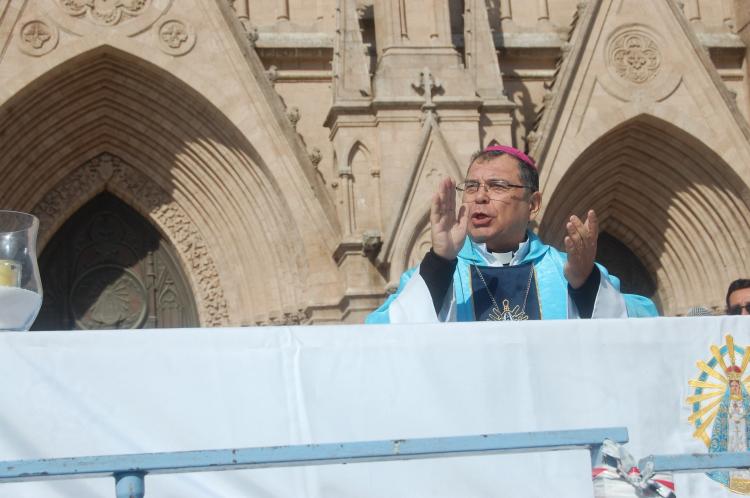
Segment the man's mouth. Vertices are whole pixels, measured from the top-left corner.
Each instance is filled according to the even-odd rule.
[[[477,213],[473,213],[471,216],[471,221],[474,226],[483,226],[487,225],[491,222],[492,218],[486,214],[481,212]]]

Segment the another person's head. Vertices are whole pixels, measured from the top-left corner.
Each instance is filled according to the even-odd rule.
[[[459,187],[463,192],[462,202],[467,205],[469,218],[468,233],[475,242],[486,243],[489,250],[500,252],[515,250],[525,238],[529,222],[535,218],[541,207],[538,172],[533,160],[518,150],[508,147],[496,146],[487,148],[473,155],[465,180]]]
[[[739,279],[732,282],[729,287],[727,293],[726,298],[727,314],[732,315],[750,315],[750,279]]]

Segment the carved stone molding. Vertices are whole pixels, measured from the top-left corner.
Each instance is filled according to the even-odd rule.
[[[147,10],[152,0],[57,0],[62,9],[69,15],[75,17],[88,19],[99,25],[110,26],[116,25],[123,21],[139,16]]]
[[[189,52],[194,46],[196,39],[195,33],[191,26],[187,22],[175,19],[170,19],[160,23],[157,27],[157,36],[160,49],[166,53],[175,56],[183,55]]]
[[[103,190],[108,190],[120,196],[143,213],[147,213],[174,246],[197,293],[196,298],[202,324],[208,326],[222,326],[228,323],[227,305],[215,263],[209,253],[207,244],[185,211],[174,201],[170,195],[144,175],[118,158],[107,154],[102,154],[72,172],[43,198],[32,211],[40,219],[40,242],[48,240],[52,230],[59,226],[70,214],[71,206],[80,206],[87,200]]]
[[[300,310],[285,312],[279,314],[271,313],[267,320],[256,320],[254,325],[259,326],[277,326],[298,325],[303,324],[308,322],[311,315],[309,311],[300,309]]]
[[[22,52],[32,56],[41,56],[46,54],[53,50],[57,45],[59,39],[57,27],[43,20],[35,19],[24,23],[19,31],[19,46]]]
[[[608,49],[610,70],[616,75],[621,78],[634,83],[641,84],[648,82],[654,78],[660,69],[662,61],[662,54],[655,40],[641,30],[629,30],[619,34],[610,40]]]

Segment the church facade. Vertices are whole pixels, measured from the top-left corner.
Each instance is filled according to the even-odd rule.
[[[463,176],[471,153],[496,141],[526,150],[539,162],[544,211],[534,228],[547,242],[561,246],[566,218],[595,208],[601,228],[598,259],[622,280],[624,290],[652,296],[665,315],[678,315],[697,305],[721,310],[727,285],[737,277],[750,277],[750,88],[748,69],[750,4],[739,0],[232,0],[7,0],[0,8],[0,208],[32,212],[40,218],[39,251],[45,297],[37,328],[125,328],[359,322],[396,287],[400,273],[420,260],[429,247],[429,201],[438,179]]]

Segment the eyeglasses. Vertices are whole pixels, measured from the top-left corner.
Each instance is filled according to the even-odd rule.
[[[485,183],[481,183],[477,181],[468,181],[461,183],[456,186],[456,190],[464,193],[464,195],[473,196],[477,194],[482,186],[490,199],[501,199],[507,196],[510,191],[515,188],[526,189],[532,189],[529,186],[512,184],[503,180],[491,180]]]
[[[727,314],[732,315],[739,315],[741,314],[743,309],[748,312],[749,315],[750,313],[750,302],[740,305],[736,305],[732,306],[727,309]]]

